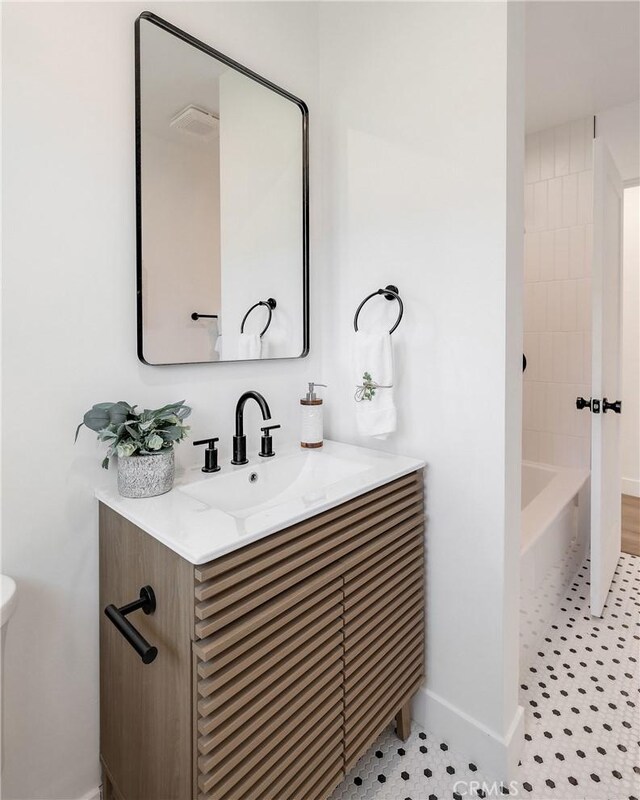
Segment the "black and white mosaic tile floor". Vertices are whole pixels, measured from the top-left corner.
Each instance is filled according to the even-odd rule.
[[[414,729],[407,743],[399,742],[391,727],[361,760],[333,794],[331,800],[438,800],[499,797],[505,795],[532,800],[639,800],[640,788],[640,557],[623,554],[620,559],[602,619],[589,616],[589,561],[582,565],[549,631],[545,635],[537,655],[521,680],[520,701],[525,709],[525,743],[515,784],[501,788],[482,772],[482,768],[458,756],[430,733]]]

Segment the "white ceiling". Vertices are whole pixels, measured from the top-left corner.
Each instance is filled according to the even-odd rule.
[[[637,100],[640,93],[640,4],[637,0],[589,2],[578,0],[543,2],[539,0],[526,2],[526,132],[539,130]]]

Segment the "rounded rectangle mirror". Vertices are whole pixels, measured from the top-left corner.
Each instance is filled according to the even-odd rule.
[[[308,112],[304,102],[153,14],[144,11],[135,25],[136,65],[137,268],[138,356],[145,364],[158,365],[301,357],[308,353]]]

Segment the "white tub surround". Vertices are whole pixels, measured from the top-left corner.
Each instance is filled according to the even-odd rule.
[[[551,620],[588,551],[590,503],[589,470],[563,468],[524,461],[522,469],[522,521],[520,661],[521,674],[536,655],[538,641],[550,624]]]
[[[120,496],[115,487],[95,490],[98,499],[194,565],[202,564],[284,528],[314,516],[424,466],[423,461],[325,440],[322,450],[303,450],[296,446],[285,447],[272,459],[256,459],[243,467],[223,466],[222,471],[212,476],[203,474],[199,466],[182,471],[172,492],[152,498],[131,499]]]

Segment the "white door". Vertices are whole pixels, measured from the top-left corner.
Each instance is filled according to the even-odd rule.
[[[591,614],[601,616],[621,550],[620,417],[616,409],[607,408],[605,404],[614,403],[620,399],[622,217],[623,190],[620,175],[603,141],[596,138],[594,142],[594,192],[592,294],[592,398],[601,401],[600,413],[592,413],[591,496]]]

